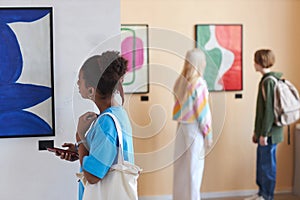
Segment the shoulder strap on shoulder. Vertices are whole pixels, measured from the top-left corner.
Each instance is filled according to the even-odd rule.
[[[119,150],[118,163],[122,163],[124,162],[123,151],[123,137],[121,127],[119,122],[116,116],[113,114],[109,112],[106,112],[102,114],[101,113],[100,117],[104,115],[109,115],[113,120],[115,124],[117,131],[119,143]]]
[[[266,100],[266,96],[264,86],[264,82],[268,79],[272,79],[275,83],[275,85],[278,81],[279,80],[275,77],[271,75],[269,75],[264,78],[263,79],[261,84],[262,90],[263,99]]]
[[[263,84],[267,79],[271,79],[275,81],[276,83],[278,80],[278,79],[272,75],[267,75],[269,76],[264,77],[262,81]]]

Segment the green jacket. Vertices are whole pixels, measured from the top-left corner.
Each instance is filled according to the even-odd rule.
[[[274,118],[275,118],[273,109],[274,89],[275,84],[274,80],[270,79],[266,79],[263,83],[263,79],[267,76],[271,76],[270,75],[274,76],[279,79],[282,75],[282,73],[276,72],[271,72],[264,74],[259,84],[259,88],[258,91],[256,108],[255,127],[254,131],[257,139],[261,136],[268,137],[272,136],[272,143],[275,144],[279,143],[283,141],[283,127],[281,126],[276,126],[274,123]],[[264,100],[262,93],[262,83],[265,90],[266,100]]]

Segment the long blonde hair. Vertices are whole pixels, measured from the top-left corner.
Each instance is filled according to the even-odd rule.
[[[194,48],[194,49],[187,51],[184,64],[182,71],[180,75],[176,81],[174,88],[174,90],[176,97],[182,100],[185,99],[186,95],[187,87],[204,74],[204,72],[206,65],[206,58],[205,53],[201,50],[197,48]]]
[[[191,80],[195,77],[194,76],[198,77],[202,75],[203,75],[206,64],[206,57],[203,51],[197,48],[193,48],[195,49],[190,50],[186,53],[186,57],[183,69],[181,73],[181,76],[185,77],[187,80]]]

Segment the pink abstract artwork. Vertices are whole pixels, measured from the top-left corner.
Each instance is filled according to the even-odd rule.
[[[122,41],[121,48],[122,56],[126,59],[128,60],[128,72],[132,72],[133,70],[137,70],[142,68],[144,61],[144,48],[143,41],[139,38],[137,37],[135,38],[131,36],[129,36]]]
[[[128,62],[128,66],[126,76],[125,74],[123,85],[125,93],[149,93],[149,77],[148,66],[149,62],[148,43],[148,25],[144,24],[137,24],[135,25],[129,24],[121,26],[121,54]]]

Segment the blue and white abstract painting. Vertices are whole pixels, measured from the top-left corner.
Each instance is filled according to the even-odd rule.
[[[54,136],[54,103],[53,90],[52,27],[52,8],[0,8],[0,137],[21,137],[44,136]]]

